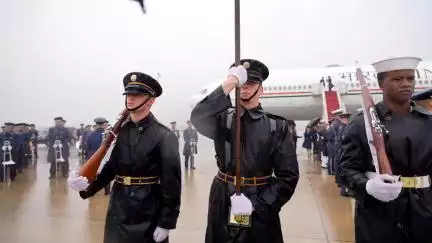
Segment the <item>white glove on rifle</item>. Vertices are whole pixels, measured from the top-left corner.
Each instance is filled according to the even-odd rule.
[[[398,176],[391,176],[387,174],[374,174],[369,172],[365,174],[369,179],[366,184],[366,190],[368,194],[379,200],[383,202],[388,202],[396,199],[399,195],[402,189],[403,183],[398,181]]]
[[[236,67],[232,67],[229,69],[229,73],[228,76],[234,76],[238,81],[238,86],[240,86],[246,83],[247,81],[247,72],[244,66],[242,65],[240,65]]]
[[[79,175],[76,171],[74,171],[70,173],[69,176],[67,180],[68,184],[73,190],[80,191],[86,190],[89,185],[88,180],[86,177],[80,176]]]
[[[235,194],[230,197],[231,201],[231,213],[234,215],[251,215],[254,210],[254,209],[250,200],[243,194],[237,195]]]
[[[159,242],[163,241],[168,237],[169,231],[170,230],[166,229],[160,227],[156,227],[156,228],[153,235],[154,236],[154,240],[157,242]]]

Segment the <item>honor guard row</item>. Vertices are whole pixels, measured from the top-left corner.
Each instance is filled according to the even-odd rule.
[[[0,152],[1,168],[0,181],[5,181],[9,179],[14,182],[18,172],[22,172],[32,161],[36,163],[37,157],[37,140],[38,134],[35,128],[34,124],[20,123],[15,123],[7,122],[2,127],[2,131],[0,134],[0,144],[1,148]]]
[[[260,104],[260,97],[263,93],[262,83],[269,77],[269,70],[262,62],[252,59],[244,59],[239,66],[231,65],[226,80],[194,107],[190,120],[200,134],[214,140],[218,170],[215,175],[210,192],[205,243],[235,242],[240,243],[283,242],[279,213],[282,208],[291,198],[295,191],[299,178],[298,164],[293,139],[286,119],[264,111]],[[356,242],[424,242],[415,240],[430,239],[432,214],[426,209],[431,206],[427,200],[430,190],[427,184],[431,160],[431,136],[425,137],[425,133],[432,125],[429,117],[417,111],[410,99],[413,88],[415,59],[397,64],[391,60],[385,61],[384,68],[379,74],[380,84],[384,91],[384,101],[378,104],[380,115],[390,133],[386,135],[387,147],[394,171],[399,177],[375,173],[365,133],[364,119],[361,115],[356,116],[348,126],[341,141],[339,175],[341,183],[356,193]],[[159,123],[150,110],[155,99],[162,94],[162,88],[155,78],[143,73],[133,72],[124,76],[125,106],[129,113],[128,118],[122,125],[115,141],[111,156],[95,179],[91,181],[75,172],[71,173],[67,183],[85,199],[94,195],[112,180],[114,181],[105,227],[105,243],[130,243],[167,242],[170,230],[175,229],[179,214],[181,190],[180,159],[178,149],[179,144],[175,126],[170,129]],[[241,124],[241,178],[235,178],[236,166],[234,162],[235,121],[239,117]],[[239,115],[234,111],[229,94],[235,87],[240,87],[241,108]],[[239,181],[242,191],[237,196],[235,188]],[[393,183],[384,183],[388,179]]]

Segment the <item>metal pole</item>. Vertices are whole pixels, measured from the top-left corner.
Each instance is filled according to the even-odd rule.
[[[241,105],[240,100],[240,88],[241,87],[237,86],[235,96],[235,120],[236,124],[235,135],[235,151],[234,155],[236,170],[236,176],[235,180],[236,190],[236,195],[240,195],[241,182],[240,173],[241,150],[240,121],[240,109]],[[240,0],[235,0],[235,66],[240,65]]]

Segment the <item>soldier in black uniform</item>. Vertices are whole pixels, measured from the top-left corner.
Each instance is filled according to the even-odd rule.
[[[47,138],[48,150],[48,162],[51,163],[50,168],[50,175],[49,179],[55,178],[57,167],[56,169],[56,164],[61,168],[61,171],[64,177],[68,177],[69,167],[69,152],[71,140],[72,140],[70,132],[64,127],[65,121],[62,117],[54,117],[55,126],[50,128],[48,132]],[[60,143],[61,147],[61,154],[64,161],[62,162],[56,162],[57,155],[56,154],[56,147],[55,149],[57,139]]]
[[[155,99],[162,94],[162,88],[156,80],[147,74],[137,72],[133,72],[126,75],[123,80],[126,98],[125,104],[130,113],[130,117],[123,125],[116,139],[116,143],[110,158],[106,163],[97,178],[89,186],[86,178],[74,174],[68,181],[73,189],[80,191],[80,196],[84,199],[91,197],[108,184],[111,180],[115,180],[112,190],[106,219],[104,243],[139,243],[168,242],[169,231],[175,228],[179,212],[181,196],[181,169],[178,140],[174,133],[167,127],[161,124],[150,111]]]
[[[228,77],[225,82],[196,105],[191,114],[191,121],[199,133],[213,140],[215,146],[217,162],[219,169],[214,179],[210,192],[207,227],[205,241],[207,243],[221,243],[230,242],[259,243],[266,242],[279,243],[283,242],[279,213],[284,204],[289,201],[295,190],[299,177],[298,163],[292,135],[289,130],[287,120],[264,111],[261,106],[259,100],[263,92],[262,82],[267,79],[269,72],[268,68],[259,61],[251,59],[244,59],[238,67],[231,66]],[[235,195],[235,163],[234,159],[235,117],[229,94],[237,85],[241,85],[241,163],[242,191],[240,196]],[[239,228],[228,225],[230,208],[233,215],[251,215],[251,228]]]
[[[183,154],[185,158],[185,168],[188,169],[188,163],[191,153],[191,142],[195,142],[194,148],[195,152],[196,153],[197,153],[197,149],[198,135],[196,130],[192,128],[192,125],[190,121],[187,121],[187,126],[188,126],[183,132],[184,143]],[[195,169],[194,160],[191,159],[191,164],[190,168]]]
[[[38,132],[35,127],[35,124],[30,124],[30,131],[29,131],[31,135],[31,141],[33,146],[34,152],[34,153],[35,158],[33,158],[34,162],[35,160],[35,163],[38,158],[38,151],[37,147],[38,141]]]
[[[379,84],[383,91],[383,100],[375,105],[379,118],[388,132],[384,135],[385,149],[389,159],[392,172],[395,176],[378,174],[374,165],[366,133],[363,113],[354,117],[348,126],[341,144],[341,164],[339,168],[340,180],[355,192],[356,203],[355,216],[355,237],[357,243],[421,243],[432,242],[432,193],[430,185],[430,176],[432,172],[432,138],[431,134],[432,120],[429,116],[416,111],[414,103],[410,100],[415,84],[415,70],[420,60],[419,58],[393,58],[372,64],[376,70]]]
[[[169,124],[171,124],[171,129],[176,135],[179,140],[180,135],[179,131],[180,130],[176,129],[176,123],[177,122],[173,121]]]

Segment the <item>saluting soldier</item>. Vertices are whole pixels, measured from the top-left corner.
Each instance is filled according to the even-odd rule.
[[[411,99],[415,84],[415,70],[421,59],[413,57],[386,59],[373,64],[377,74],[378,83],[383,92],[383,100],[375,105],[378,117],[385,127],[385,148],[394,176],[383,174],[378,174],[373,163],[365,128],[363,113],[354,117],[348,126],[341,147],[340,179],[355,193],[356,202],[355,219],[355,238],[357,243],[422,243],[431,242],[432,236],[432,193],[430,185],[432,170],[432,138],[431,134],[432,120],[429,116],[417,111],[414,103]]]
[[[298,165],[293,137],[288,128],[287,119],[265,112],[260,104],[260,97],[263,93],[262,82],[266,80],[269,75],[269,70],[261,61],[250,59],[244,59],[239,66],[231,66],[226,81],[196,105],[192,111],[190,120],[200,134],[214,140],[218,169],[210,190],[208,218],[205,241],[207,243],[245,242],[243,243],[283,242],[279,213],[281,209],[291,198],[295,190],[299,177]],[[235,195],[235,174],[236,168],[234,159],[235,123],[234,111],[229,94],[237,85],[241,86],[241,102],[242,106],[240,115],[241,121],[241,162],[242,190],[240,196]],[[231,210],[232,215],[249,215],[251,219],[251,227],[239,227],[228,225]]]
[[[63,118],[59,116],[54,118],[55,126],[50,128],[49,129],[47,137],[48,149],[48,162],[51,163],[50,168],[50,175],[49,179],[55,178],[57,167],[56,169],[56,148],[53,146],[57,146],[56,141],[58,140],[61,146],[61,155],[65,162],[58,162],[58,164],[61,169],[63,176],[66,177],[68,176],[69,168],[69,153],[71,138],[70,132],[64,126],[65,122],[66,122]]]
[[[104,243],[141,243],[168,242],[169,231],[175,228],[179,214],[181,195],[181,169],[178,139],[170,129],[159,122],[150,110],[156,98],[162,94],[162,87],[154,78],[146,74],[138,72],[133,72],[126,75],[123,81],[126,97],[125,104],[130,114],[129,119],[125,121],[116,139],[116,143],[110,158],[94,181],[88,185],[87,178],[74,174],[68,181],[73,189],[80,191],[80,196],[84,199],[91,197],[108,184],[111,180],[115,179],[112,191],[106,219]]]
[[[432,89],[428,89],[417,93],[412,96],[412,99],[416,104],[415,108],[418,112],[423,113],[428,115],[432,115]]]

